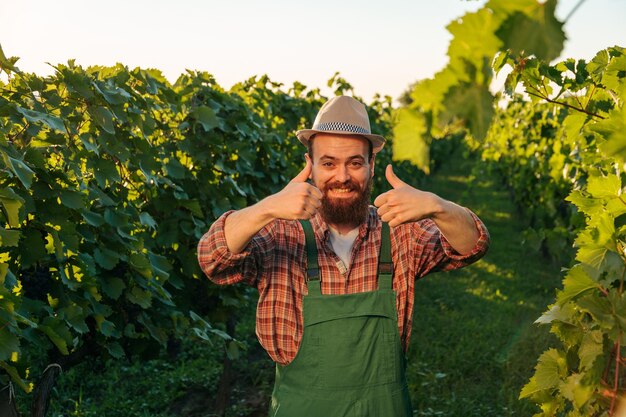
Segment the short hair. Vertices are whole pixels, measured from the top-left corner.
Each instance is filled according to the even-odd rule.
[[[362,137],[362,138],[367,140],[368,146],[368,162],[371,162],[374,154],[373,153],[373,145],[371,141],[365,137],[364,136],[356,135]],[[313,161],[313,138],[317,135],[313,134],[315,135],[310,136],[308,140],[308,147],[307,145],[308,150],[307,151],[309,156]]]

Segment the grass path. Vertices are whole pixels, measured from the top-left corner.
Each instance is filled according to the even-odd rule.
[[[529,416],[536,412],[533,404],[518,400],[520,390],[532,373],[538,357],[554,341],[545,326],[539,327],[533,323],[553,300],[561,279],[559,269],[537,253],[527,253],[522,243],[524,226],[509,198],[507,192],[499,187],[496,180],[487,175],[471,178],[471,160],[463,159],[459,149],[428,182],[424,188],[472,209],[484,221],[491,235],[491,246],[487,255],[477,263],[458,271],[432,274],[417,282],[412,341],[409,349],[408,374],[416,416]]]

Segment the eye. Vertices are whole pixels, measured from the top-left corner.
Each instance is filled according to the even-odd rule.
[[[333,165],[333,163],[329,162],[326,162],[322,163],[322,166],[327,167],[332,167]]]
[[[349,164],[353,167],[358,168],[362,166],[363,166],[363,162],[359,161],[353,161]]]

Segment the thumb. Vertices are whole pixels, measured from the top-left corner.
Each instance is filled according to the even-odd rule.
[[[394,189],[398,188],[407,184],[400,180],[393,171],[392,165],[390,164],[388,165],[387,165],[385,174],[388,182]]]
[[[295,177],[290,181],[290,183],[301,182],[306,182],[310,175],[312,171],[312,164],[309,158],[306,158],[306,165],[302,171]]]

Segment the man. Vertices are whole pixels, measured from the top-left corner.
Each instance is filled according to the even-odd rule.
[[[373,208],[369,204],[375,157],[385,143],[385,138],[371,133],[365,106],[353,98],[339,95],[322,106],[311,129],[297,131],[296,136],[308,149],[305,168],[282,190],[247,208],[223,214],[199,242],[199,264],[210,279],[219,284],[247,283],[259,289],[256,332],[261,344],[276,363],[276,379],[269,416],[299,417],[374,416],[412,416],[405,376],[405,353],[410,339],[415,279],[433,271],[459,268],[479,259],[487,250],[489,238],[486,228],[472,212],[434,194],[413,188],[395,175],[391,166],[387,166],[385,176],[393,189],[376,197]],[[390,247],[393,275],[379,266]]]

